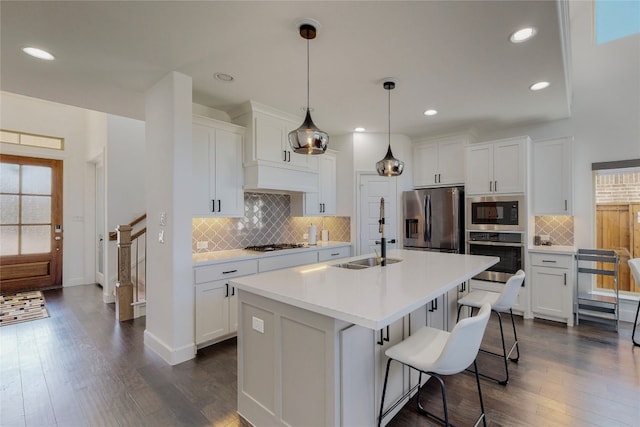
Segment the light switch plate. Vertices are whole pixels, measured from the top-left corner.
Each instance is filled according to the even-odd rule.
[[[263,333],[264,333],[264,320],[256,317],[252,315],[252,328],[258,332]]]

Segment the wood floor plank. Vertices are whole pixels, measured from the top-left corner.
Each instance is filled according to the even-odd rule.
[[[102,303],[102,290],[93,284],[45,292],[50,318],[0,328],[0,423],[1,427],[84,426],[126,427],[133,426],[210,426],[223,427],[250,426],[236,413],[237,373],[236,339],[232,339],[200,350],[194,359],[176,366],[169,366],[143,344],[145,318],[117,323],[113,305]],[[509,362],[510,382],[506,387],[485,379],[481,381],[488,423],[490,427],[573,426],[640,426],[640,348],[631,344],[631,324],[622,324],[619,333],[582,321],[580,326],[571,328],[559,323],[516,317],[521,353],[520,363]],[[471,424],[479,411],[475,377],[465,373],[445,378],[453,423],[462,426]],[[419,414],[416,409],[415,400],[411,400],[388,424],[393,427],[435,426],[440,424]],[[438,387],[430,383],[422,394],[422,403],[437,411],[442,409]],[[500,376],[503,368],[500,359],[484,355],[479,360],[482,371]],[[482,347],[495,347],[499,340],[498,321],[492,317]]]

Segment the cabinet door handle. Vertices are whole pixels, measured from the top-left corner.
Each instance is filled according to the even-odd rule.
[[[234,273],[238,271],[237,269],[233,269],[235,270],[223,271],[222,274],[227,274]]]
[[[225,282],[226,290],[225,298],[228,298],[229,296],[229,285],[230,284],[226,283]]]
[[[235,294],[235,287],[232,287],[232,291],[231,296],[234,296]]]
[[[438,183],[441,183],[441,174],[438,174]]]
[[[380,333],[380,338],[377,342],[378,345],[382,346],[384,344],[383,339],[383,331],[381,328]]]
[[[388,326],[387,324],[386,329],[386,338],[384,338],[384,342],[385,341],[389,342],[390,340],[389,324]]]
[[[215,212],[215,199],[211,199],[211,212]]]
[[[568,201],[566,200],[564,200],[564,204],[565,206],[564,210],[567,211],[568,209]]]
[[[492,188],[492,181],[490,181],[489,192],[493,191]]]
[[[436,174],[434,174],[434,183],[438,183],[438,175]]]
[[[287,160],[287,151],[285,150],[283,150],[283,161],[286,162]]]
[[[218,210],[216,211],[221,212],[221,199],[218,199]]]
[[[287,162],[291,162],[291,151],[287,151],[288,155],[288,158]]]
[[[567,273],[563,273],[564,277],[564,286],[568,285],[567,284]]]
[[[433,312],[435,310],[434,308],[434,304],[432,299],[430,306],[431,304],[431,308],[428,309],[429,312]]]
[[[497,192],[497,181],[498,180],[494,181],[494,192]]]

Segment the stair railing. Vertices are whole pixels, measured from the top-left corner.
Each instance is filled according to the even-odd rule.
[[[119,225],[114,233],[110,233],[110,240],[118,240],[118,258],[116,292],[116,314],[119,321],[134,319],[134,306],[144,303],[146,299],[146,226],[133,233],[133,227],[146,219],[146,213],[128,224]]]

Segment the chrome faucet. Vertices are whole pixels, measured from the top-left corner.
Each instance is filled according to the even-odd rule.
[[[384,226],[385,222],[384,211],[384,199],[385,198],[381,197],[380,202],[380,210],[379,227],[379,231],[381,234],[381,238],[380,242],[381,246],[381,261],[380,265],[383,267],[386,266],[386,240],[384,236]]]

